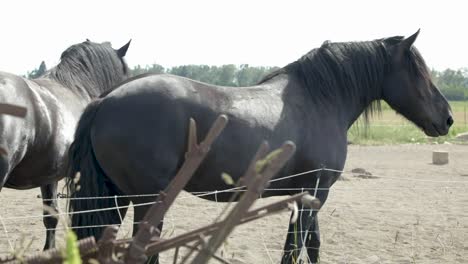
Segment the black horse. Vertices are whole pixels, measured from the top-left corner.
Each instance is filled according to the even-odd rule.
[[[4,102],[18,105],[27,108],[28,113],[25,119],[19,119],[4,115],[0,115],[0,147],[5,149],[7,153],[0,153],[0,188],[26,189],[41,187],[43,204],[56,209],[57,181],[65,176],[63,169],[64,156],[73,139],[77,122],[85,107],[91,100],[120,83],[127,77],[128,69],[123,59],[129,46],[130,42],[115,51],[108,42],[100,44],[87,41],[82,43],[73,45],[62,53],[59,64],[37,79],[31,80],[5,72],[0,72],[0,100]],[[44,250],[55,246],[55,228],[57,224],[57,219],[50,217],[44,217],[44,224],[47,230]]]
[[[130,79],[87,107],[79,122],[69,154],[70,165],[68,175],[71,179],[77,172],[81,172],[80,189],[72,190],[73,197],[149,194],[158,193],[168,185],[183,161],[187,140],[187,132],[190,116],[197,121],[201,135],[205,134],[209,127],[219,114],[225,114],[230,118],[227,127],[214,144],[206,159],[185,188],[190,192],[222,190],[228,188],[220,176],[223,171],[238,178],[264,138],[274,149],[286,140],[293,140],[297,145],[297,151],[283,170],[275,178],[322,167],[343,170],[347,153],[347,130],[363,112],[367,114],[379,109],[378,100],[384,100],[398,112],[417,125],[429,136],[434,137],[447,134],[453,121],[449,104],[433,83],[423,59],[413,44],[419,32],[407,38],[398,36],[362,42],[324,43],[320,48],[314,49],[296,61],[269,75],[256,86],[239,88],[215,86],[176,76],[164,74]],[[292,263],[304,245],[312,262],[318,261],[320,241],[317,216],[315,212],[311,217],[304,213],[300,222],[314,221],[300,227],[303,235],[308,227],[310,236],[294,241],[294,226],[290,226],[283,254],[282,263]],[[318,181],[317,197],[325,204],[329,189],[341,173],[322,170],[319,182],[318,172],[274,182],[270,186],[275,189],[298,188],[315,188]],[[121,221],[117,209],[90,214],[74,214],[71,219],[74,226],[117,224]],[[115,206],[115,199],[75,199],[70,202],[70,210],[76,211]],[[155,198],[129,197],[118,200],[119,205],[136,204],[151,201]],[[77,228],[78,237],[93,235],[100,237],[102,228]],[[148,207],[135,207],[134,221],[139,222]],[[263,196],[290,195],[292,191],[267,191]],[[229,194],[217,194],[218,201],[228,200]],[[125,216],[126,209],[121,209],[120,216]]]

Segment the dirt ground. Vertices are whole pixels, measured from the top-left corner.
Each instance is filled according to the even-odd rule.
[[[398,146],[350,146],[344,177],[333,186],[328,200],[319,214],[322,240],[321,255],[321,263],[468,263],[468,145],[400,145]],[[281,213],[237,228],[218,253],[231,263],[279,263],[290,213]],[[0,255],[8,254],[10,248],[7,237],[16,249],[25,248],[30,242],[29,252],[42,250],[45,233],[41,217],[41,201],[37,197],[39,189],[27,191],[16,191],[5,189],[0,194],[0,214],[8,234],[0,230]],[[221,212],[225,205],[202,200],[185,193],[171,210],[166,218],[164,236],[173,236],[211,222]],[[449,150],[450,162],[446,165],[432,165],[432,150]],[[349,172],[356,168],[363,168],[376,177],[360,178]],[[130,213],[121,229],[120,236],[129,236],[132,218]],[[172,252],[162,253],[162,263],[172,263]],[[265,204],[277,200],[278,198],[261,199],[257,205]],[[63,241],[63,233],[59,231],[58,240]],[[61,201],[62,208],[66,201]]]

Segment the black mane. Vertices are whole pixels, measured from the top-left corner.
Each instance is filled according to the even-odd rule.
[[[82,43],[73,45],[63,52],[60,59],[60,63],[55,67],[48,71],[43,77],[47,77],[55,80],[65,86],[78,92],[88,94],[92,99],[98,96],[102,93],[110,89],[125,79],[128,74],[129,70],[124,60],[118,56],[116,51],[111,47],[110,43],[106,42],[101,44],[88,41]]]
[[[391,62],[388,47],[401,41],[403,37],[397,36],[395,37],[359,42],[335,42],[325,41],[320,48],[313,49],[299,59],[276,71],[271,73],[261,80],[259,84],[263,83],[278,75],[285,73],[292,74],[302,81],[304,85],[315,102],[319,103],[330,104],[330,99],[337,103],[344,103],[343,98],[350,99],[354,102],[358,100],[365,102],[369,102],[371,98],[376,98],[383,83],[385,74],[390,70]],[[419,53],[416,48],[412,47],[410,52],[406,55],[408,67],[412,73],[425,77],[429,81],[429,74],[425,62]],[[375,101],[365,110],[364,115],[366,122],[371,114],[376,111],[380,111],[380,101]]]

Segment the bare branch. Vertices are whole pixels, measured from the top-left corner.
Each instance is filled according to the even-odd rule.
[[[185,186],[204,159],[212,144],[226,126],[227,122],[227,116],[221,114],[210,129],[206,137],[200,145],[197,144],[196,133],[196,125],[195,120],[191,119],[189,131],[188,150],[186,154],[186,159],[174,178],[164,192],[159,195],[155,204],[149,209],[139,227],[136,235],[131,243],[125,258],[125,263],[143,263],[147,258],[145,254],[146,247],[150,242],[155,233],[159,233],[157,227],[164,217],[165,214],[175,200],[177,196]]]
[[[266,157],[266,162],[261,170],[249,168],[246,173],[246,178],[248,182],[247,190],[242,197],[223,222],[222,228],[215,234],[210,239],[207,246],[203,247],[195,257],[192,263],[207,263],[225,239],[231,233],[235,226],[239,224],[242,218],[253,203],[263,191],[268,184],[269,181],[284,165],[288,161],[295,151],[295,145],[291,142],[287,142],[277,151],[272,151],[275,155]]]
[[[24,107],[19,106],[11,104],[4,103],[0,103],[0,114],[4,114],[13,116],[23,118],[25,117],[27,113],[27,109]]]

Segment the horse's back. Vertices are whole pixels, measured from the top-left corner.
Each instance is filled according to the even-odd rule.
[[[166,187],[183,161],[187,138],[189,119],[195,118],[200,138],[204,137],[219,114],[227,114],[230,119],[227,127],[214,144],[205,162],[197,172],[189,186],[193,189],[204,188],[225,188],[224,184],[220,179],[221,172],[231,173],[236,177],[240,176],[263,139],[269,139],[274,148],[285,140],[292,138],[285,135],[274,137],[272,130],[277,124],[273,122],[268,123],[269,118],[262,109],[263,116],[257,116],[254,108],[255,104],[247,103],[247,97],[243,95],[239,88],[232,88],[234,92],[226,92],[229,88],[210,85],[171,75],[152,75],[125,83],[102,99],[94,123],[91,135],[96,158],[106,173],[124,193],[145,192],[154,193]],[[279,115],[280,111],[270,110],[271,116]],[[243,97],[236,101],[235,97]]]
[[[11,73],[5,72],[0,72],[0,87],[1,91],[0,96],[3,102],[27,106],[31,95],[28,88],[28,84],[26,79],[20,76]]]

